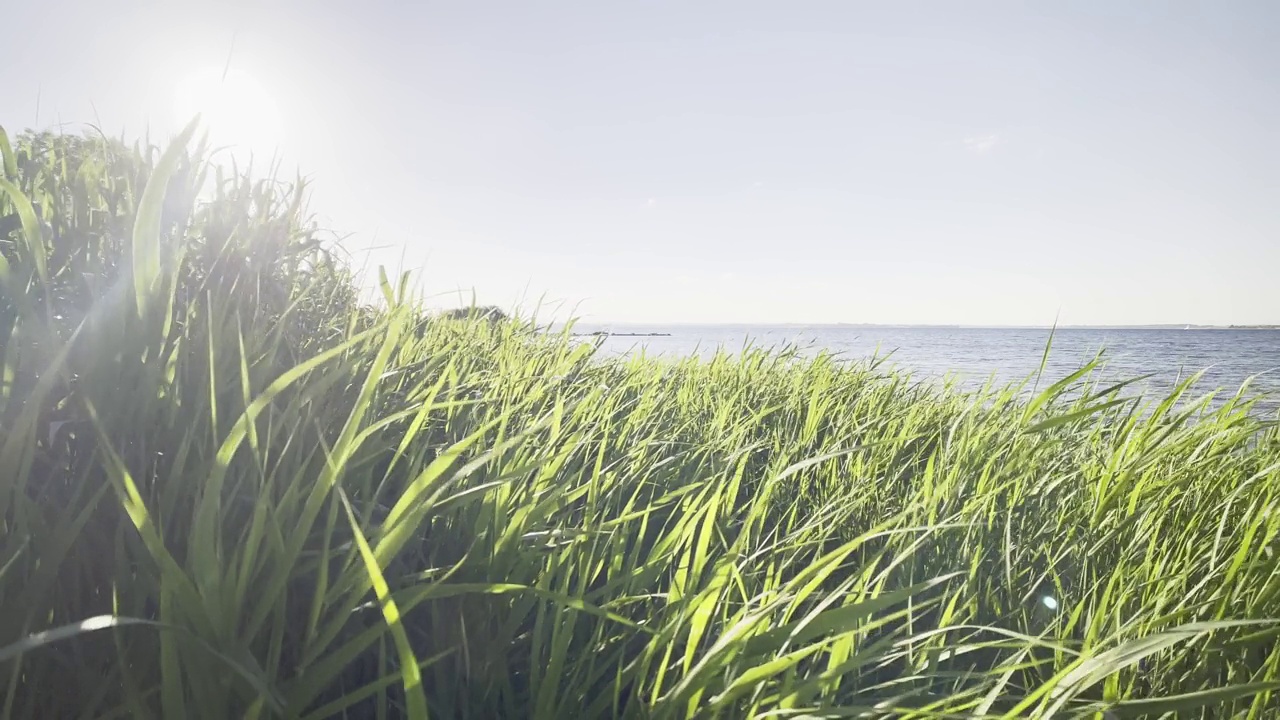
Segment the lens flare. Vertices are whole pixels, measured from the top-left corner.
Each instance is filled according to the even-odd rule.
[[[185,77],[175,88],[173,106],[176,123],[183,125],[197,114],[201,115],[203,128],[208,131],[212,144],[230,146],[238,150],[247,150],[255,154],[271,154],[276,150],[282,136],[283,124],[277,103],[271,92],[248,73],[232,68],[205,67]]]

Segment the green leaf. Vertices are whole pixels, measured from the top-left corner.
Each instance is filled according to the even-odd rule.
[[[283,712],[283,706],[278,696],[265,684],[260,676],[239,663],[218,652],[202,640],[180,627],[165,623],[136,618],[107,615],[101,615],[28,635],[20,640],[0,648],[0,665],[29,652],[54,644],[78,638],[101,630],[134,626],[151,627],[162,631],[184,635],[186,640],[193,643],[215,658],[249,683],[275,712]]]
[[[1280,689],[1280,681],[1266,681],[1234,685],[1230,685],[1163,697],[1145,699],[1123,700],[1104,706],[1105,710],[1114,717],[1159,717],[1171,714],[1179,717],[1188,716],[1206,707],[1222,705],[1270,691]]]
[[[13,151],[7,134],[3,127],[4,126],[0,126],[0,160],[2,160],[2,169],[4,174],[4,178],[13,181],[18,180],[18,172],[16,158]]]
[[[404,690],[408,706],[406,710],[409,720],[427,720],[428,714],[420,667],[402,623],[400,611],[392,595],[372,550],[359,526],[355,513],[343,488],[338,488],[337,493],[346,512],[356,545],[373,586],[385,621],[392,634],[400,661]]]
[[[1122,398],[1106,402],[1095,404],[1082,409],[1051,418],[1028,427],[1023,431],[1028,434],[1033,434],[1069,424],[1104,411],[1110,408],[1133,403],[1132,399]]]
[[[139,203],[132,236],[131,255],[136,306],[140,317],[146,317],[161,277],[161,237],[164,203],[168,185],[198,124],[198,118],[192,120],[167,148],[148,180]]]
[[[25,252],[34,264],[41,284],[47,287],[49,279],[47,265],[47,253],[37,217],[31,202],[14,183],[7,179],[0,178],[0,190],[6,194],[14,205],[21,223]],[[9,264],[0,256],[0,281],[7,281],[10,272]]]

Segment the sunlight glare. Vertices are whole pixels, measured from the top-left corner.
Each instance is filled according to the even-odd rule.
[[[277,104],[269,91],[251,75],[231,67],[224,73],[222,68],[206,67],[188,75],[175,88],[173,111],[177,122],[183,126],[197,114],[201,115],[201,127],[208,132],[213,146],[230,146],[236,150],[246,150],[256,155],[272,155],[276,150],[281,138],[283,123]]]

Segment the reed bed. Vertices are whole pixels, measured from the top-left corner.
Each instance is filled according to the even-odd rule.
[[[1280,435],[1245,387],[1213,402],[1190,377],[1167,396],[1145,397],[1124,383],[1101,387],[1093,361],[1065,381],[967,390],[926,385],[880,363],[757,348],[707,359],[605,358],[570,330],[547,332],[534,318],[436,317],[425,312],[404,278],[382,278],[382,301],[367,305],[349,265],[306,216],[304,187],[213,163],[190,127],[165,150],[94,136],[0,133],[0,713],[7,718],[413,718],[1280,717],[1280,564]]]

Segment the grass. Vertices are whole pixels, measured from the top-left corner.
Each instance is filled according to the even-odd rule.
[[[1280,564],[1280,435],[1243,390],[1217,403],[1195,395],[1193,377],[1166,397],[1136,397],[1127,386],[1097,387],[1092,363],[1067,382],[963,391],[926,386],[880,364],[757,350],[703,360],[606,359],[568,333],[538,332],[534,319],[428,318],[401,282],[383,281],[384,304],[364,307],[349,268],[306,219],[303,188],[212,166],[187,133],[165,152],[103,138],[29,134],[4,142],[0,192],[0,715],[17,718],[444,718],[1237,717],[1280,717]]]

